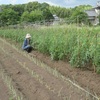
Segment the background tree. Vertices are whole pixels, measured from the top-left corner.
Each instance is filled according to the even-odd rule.
[[[25,4],[25,9],[24,7],[25,11],[26,11],[30,12],[38,9],[41,7],[41,4],[36,1],[37,2],[30,2],[27,4]]]
[[[43,10],[43,14],[44,20],[48,20],[47,21],[51,19],[55,19],[53,17],[53,15],[49,9],[49,4],[45,3],[42,3],[40,9],[42,12]]]
[[[22,4],[12,5],[11,4],[7,5],[0,5],[0,23],[3,25],[19,24],[19,23],[24,21],[25,22],[31,22],[43,20],[50,21],[48,20],[53,19],[53,15],[55,15],[55,14],[60,18],[66,19],[67,21],[70,20],[74,20],[74,22],[79,21],[80,24],[82,21],[87,19],[87,16],[85,12],[84,11],[88,9],[90,9],[93,7],[89,5],[83,5],[77,6],[73,8],[68,8],[53,6],[48,5],[50,4],[44,3],[39,3],[36,1],[34,2],[30,2],[26,4]],[[78,18],[79,20],[76,19]]]
[[[13,24],[11,25],[17,24],[18,18],[18,13],[11,9],[4,9],[0,14],[0,19],[2,22],[3,27],[5,25],[10,25]]]
[[[26,11],[22,14],[21,19],[22,23],[23,21],[26,22],[30,22],[30,13],[27,11]]]
[[[75,23],[82,23],[86,24],[90,21],[88,21],[88,16],[85,12],[81,11],[77,11],[77,10],[72,14],[71,19],[74,20]]]
[[[25,4],[20,4],[16,5],[13,5],[12,8],[15,12],[17,12],[20,17],[22,14],[23,14],[25,6]]]
[[[44,19],[43,14],[43,12],[39,10],[34,10],[36,11],[31,11],[30,16],[30,20],[31,22],[40,21]]]
[[[48,20],[47,21],[51,19],[55,19],[54,18],[52,14],[49,9],[43,9],[43,12],[44,20]]]
[[[44,8],[48,9],[49,8],[49,4],[46,3],[42,3],[40,9],[41,10],[46,9]]]
[[[51,6],[49,8],[51,13],[55,15],[55,13],[58,17],[63,18],[69,18],[70,15],[71,17],[71,9],[69,8],[63,8],[59,7]]]

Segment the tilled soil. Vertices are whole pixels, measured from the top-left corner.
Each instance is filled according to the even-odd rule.
[[[21,51],[19,52],[10,45],[1,39],[0,40],[0,47],[3,47],[1,48],[0,49],[0,69],[3,69],[6,73],[12,80],[12,82],[11,83],[15,90],[16,90],[17,94],[22,96],[23,98],[23,100],[99,100],[83,91],[80,89],[71,84],[70,82],[64,81],[60,78],[55,76],[44,68],[39,66],[40,65],[35,64],[30,58],[29,60],[31,54],[23,53],[23,51]],[[47,62],[50,66],[51,64],[53,68],[55,64],[57,68],[58,65],[58,69],[60,73],[60,68],[62,68],[61,73],[64,74],[63,72],[65,65],[64,67],[62,63],[61,67],[58,62],[54,63],[54,65],[52,65],[53,62],[51,61],[48,61],[48,59],[44,56],[41,55],[41,58],[38,54],[34,56],[37,56],[43,60],[43,61],[47,61]],[[1,93],[0,91],[0,98],[1,100],[5,100]],[[65,74],[65,76],[67,72],[66,69],[70,66],[66,64]],[[95,92],[99,94],[98,91],[95,91]],[[77,74],[77,76],[79,75],[81,74]],[[83,80],[86,81],[88,80]],[[70,73],[69,75],[71,75]],[[1,82],[0,84],[1,86]],[[34,51],[33,52],[34,54]]]
[[[32,51],[32,55],[36,57],[38,59],[39,59],[48,65],[52,68],[57,70],[59,72],[64,76],[67,78],[71,78],[69,79],[78,84],[85,89],[92,92],[93,93],[99,96],[97,97],[100,97],[100,74],[98,74],[92,70],[85,69],[81,68],[75,68],[69,65],[67,61],[52,61],[50,57],[50,56],[45,55],[37,51]]]
[[[10,99],[11,95],[10,97],[10,93],[8,87],[7,87],[2,79],[1,75],[0,78],[0,100],[6,100]]]

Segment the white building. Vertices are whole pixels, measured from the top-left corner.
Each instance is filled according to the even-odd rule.
[[[99,17],[98,19],[99,14],[97,9],[95,8],[92,9],[84,11],[87,13],[88,17],[89,21],[90,19],[91,24],[96,25],[99,23]]]
[[[95,25],[99,24],[100,11],[100,1],[97,2],[97,7],[92,8],[92,9],[84,11],[87,13],[88,17],[88,18],[93,25]]]
[[[56,24],[58,24],[60,20],[60,19],[57,15],[53,15],[54,18],[53,25]]]

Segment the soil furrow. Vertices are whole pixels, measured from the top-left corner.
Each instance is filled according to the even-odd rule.
[[[92,100],[97,100],[95,99],[84,92],[75,87],[69,83],[67,82],[65,82],[58,78],[53,76],[53,75],[41,67],[37,66],[33,61],[29,60],[29,58],[25,56],[18,52],[11,46],[2,41],[0,41],[0,46],[2,47],[0,51],[0,61],[2,65],[4,70],[6,70],[6,71],[11,78],[12,78],[13,82],[15,88],[23,94],[24,98],[24,100],[64,100],[68,99],[73,100],[87,100],[85,99]]]
[[[13,82],[12,83],[16,89],[22,93],[23,95],[24,93],[24,99],[22,100],[34,100],[32,99],[37,100],[60,100],[57,96],[53,94],[46,89],[45,88],[45,87],[40,84],[36,79],[30,76],[28,72],[24,69],[15,61],[8,56],[8,59],[3,60],[3,54],[1,59],[1,56],[0,58],[3,64],[2,64],[4,71],[5,69],[7,74],[8,72],[8,75],[12,78]]]
[[[5,84],[3,80],[1,74],[0,76],[0,100],[7,100],[11,98],[11,96],[10,92],[8,88]]]

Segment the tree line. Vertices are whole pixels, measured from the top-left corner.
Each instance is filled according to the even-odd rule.
[[[87,20],[87,15],[84,11],[93,7],[90,5],[83,5],[77,6],[73,8],[67,8],[55,6],[50,6],[49,4],[45,3],[34,2],[30,2],[26,4],[21,4],[11,5],[13,4],[5,5],[0,5],[0,26],[11,25],[20,24],[18,23],[27,22],[25,23],[30,22],[40,21],[44,20],[49,21],[50,19],[54,19],[53,15],[55,14],[60,18],[62,18],[66,20],[74,20],[74,22],[76,22],[78,17],[78,21],[81,23],[83,20]]]

